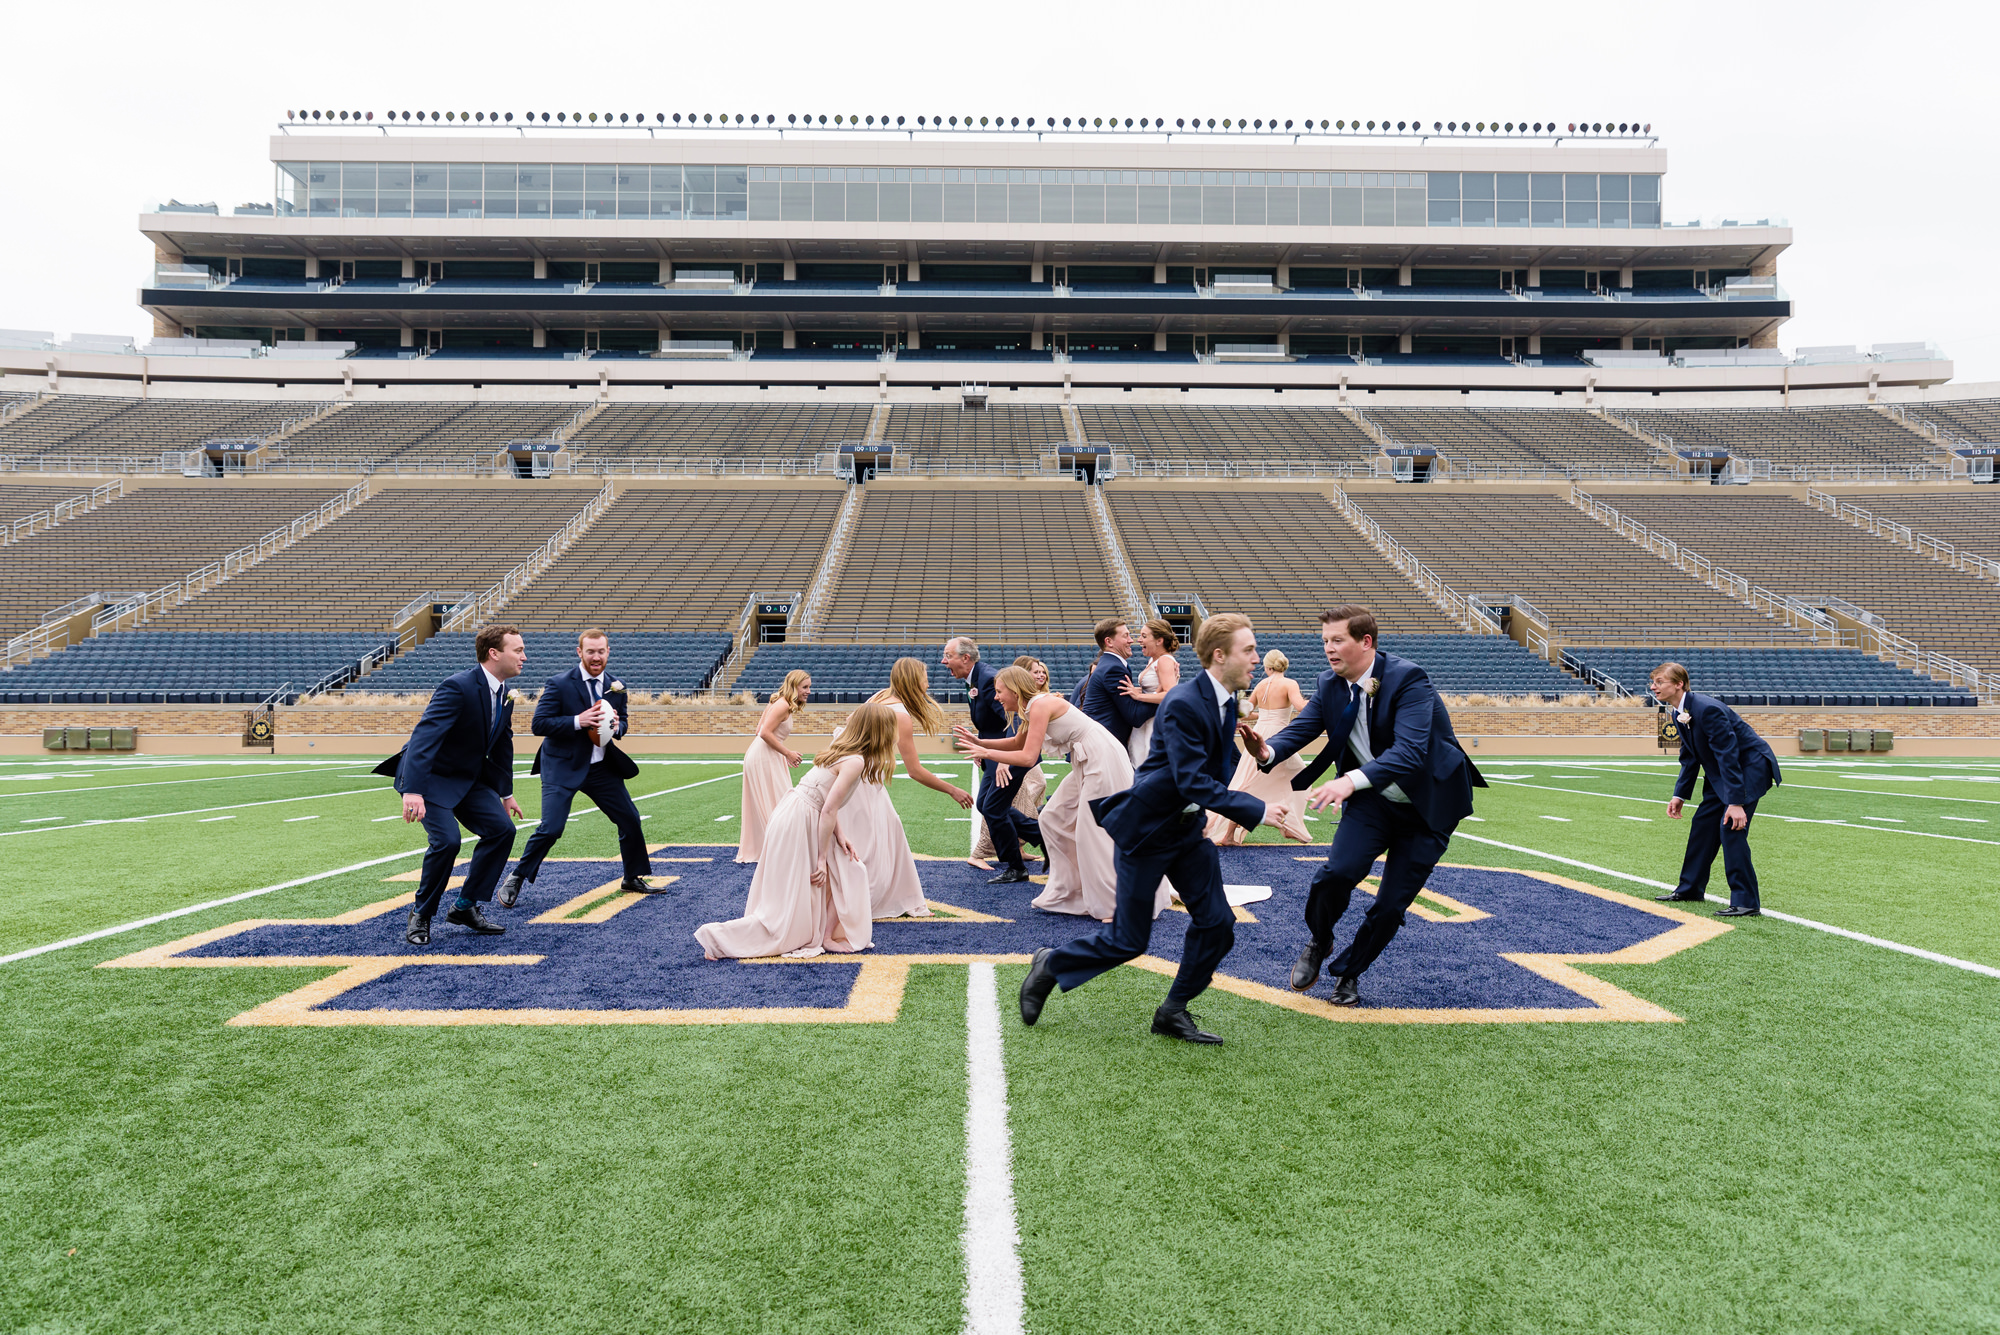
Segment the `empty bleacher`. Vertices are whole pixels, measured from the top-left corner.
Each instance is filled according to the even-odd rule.
[[[307,538],[151,624],[160,629],[382,631],[396,612],[424,592],[482,592],[564,527],[595,495],[594,488],[541,486],[533,489],[389,488]]]
[[[927,632],[1027,636],[1040,640],[1087,639],[1096,620],[1120,612],[1082,488],[1067,485],[978,490],[868,488],[824,625],[833,634],[863,638],[923,637]]]
[[[0,485],[0,525],[5,525],[87,494],[94,489],[95,477],[66,485]]]
[[[266,489],[211,483],[206,485],[132,488],[120,499],[18,543],[0,547],[0,633],[10,636],[36,627],[42,614],[89,593],[150,593],[313,510],[340,493],[330,488]]]
[[[632,692],[695,692],[705,687],[731,648],[732,636],[722,632],[669,633],[619,632],[608,635],[611,651],[608,674]],[[473,633],[438,634],[347,688],[350,694],[428,692],[446,677],[476,665]],[[587,623],[579,622],[574,630],[523,630],[527,659],[524,673],[516,684],[529,691],[539,690],[548,679],[576,665],[575,634]],[[527,721],[517,712],[516,732],[527,732]]]
[[[2000,397],[1974,400],[1958,400],[1931,402],[1909,405],[1909,410],[1914,416],[1928,420],[1962,438],[1981,443],[2000,442]]]
[[[1452,465],[1494,468],[1560,469],[1579,465],[1667,469],[1669,462],[1661,452],[1599,417],[1582,410],[1397,408],[1369,409],[1369,417],[1391,438],[1405,444],[1434,446]]]
[[[380,633],[325,634],[320,632],[267,634],[176,632],[148,629],[102,635],[51,656],[0,673],[0,703],[25,704],[257,703],[282,690],[286,700],[305,692],[333,672],[355,668],[362,657],[383,645],[388,638]]]
[[[577,413],[576,403],[449,403],[372,403],[351,405],[290,436],[282,445],[283,456],[294,463],[329,462],[483,462],[513,439],[543,439]]]
[[[1647,694],[1650,672],[1663,661],[1677,661],[1689,669],[1691,689],[1734,706],[1799,706],[1812,707],[1974,705],[1975,697],[1967,689],[1931,679],[1853,649],[1656,647],[1652,648],[1580,647],[1571,651],[1578,660],[1615,680],[1633,694]]]
[[[191,449],[210,437],[261,437],[277,430],[284,420],[305,415],[311,406],[295,403],[181,399],[136,399],[64,394],[54,397],[0,428],[0,455],[25,458],[51,455],[106,458],[147,457],[164,451]]]
[[[1709,587],[1600,524],[1554,494],[1443,494],[1430,487],[1355,496],[1358,506],[1458,592],[1494,604],[1522,597],[1549,619],[1565,643],[1696,643],[1731,639],[1795,642],[1799,637],[1779,623]]]
[[[1078,407],[1087,439],[1133,453],[1141,460],[1305,460],[1350,463],[1363,461],[1381,452],[1378,445],[1351,416],[1336,409],[1297,409],[1188,406]]]
[[[804,592],[810,585],[843,501],[838,486],[714,489],[631,486],[557,562],[507,607],[508,618],[526,629],[551,630],[597,625],[613,631],[734,630],[747,598],[758,592]]]
[[[1488,634],[1383,634],[1377,641],[1381,650],[1419,664],[1439,691],[1551,698],[1594,691],[1508,637]],[[1287,672],[1310,697],[1318,676],[1328,668],[1320,634],[1258,634],[1259,651],[1282,650],[1290,660]],[[1265,676],[1260,666],[1255,679]]]
[[[1919,643],[1924,649],[1956,658],[1982,670],[2000,669],[2000,589],[1784,496],[1705,491],[1692,495],[1641,493],[1600,496],[1606,503],[1760,586],[1809,600],[1830,594],[1881,617],[1892,631]]]
[[[1735,457],[1789,465],[1904,468],[1920,465],[1938,452],[1935,443],[1884,414],[1867,407],[1822,408],[1640,411],[1627,414],[1652,434],[1672,437],[1677,447],[1685,449],[1726,449]]]
[[[1441,610],[1367,542],[1326,498],[1313,492],[1212,492],[1121,486],[1108,489],[1107,498],[1134,573],[1148,598],[1170,593],[1198,597],[1211,614],[1234,611],[1249,615],[1261,635],[1290,632],[1317,635],[1318,615],[1331,606],[1353,601],[1372,608],[1387,633],[1451,633],[1458,629]]]
[[[839,443],[859,441],[866,436],[873,410],[869,404],[801,404],[658,403],[611,405],[571,437],[570,450],[580,459],[593,461],[757,457],[799,457],[826,450]]]
[[[1940,491],[1909,491],[1863,494],[1841,493],[1840,498],[1869,512],[1991,560],[2000,560],[2000,487],[1981,486]]]
[[[1067,432],[1061,408],[1054,405],[996,405],[986,410],[965,411],[955,406],[938,405],[892,406],[885,436],[904,453],[924,458],[1030,460],[1067,442]]]

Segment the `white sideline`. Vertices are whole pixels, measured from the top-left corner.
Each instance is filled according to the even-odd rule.
[[[2,965],[234,903],[406,858],[422,855],[427,849],[417,848],[186,907],[62,940],[0,956]],[[716,777],[634,798],[636,802],[738,777],[732,774]],[[463,844],[478,843],[478,836],[468,833],[463,836]],[[593,806],[573,814],[572,819],[598,810]],[[532,828],[532,821],[516,824],[516,831]]]
[[[2000,978],[2000,969],[1777,911],[1766,908],[1761,911],[1763,916],[1824,932],[1994,978]],[[1631,874],[1550,853],[1479,836],[1458,832],[1452,838],[1470,840],[1666,891],[1675,890],[1673,884]],[[1709,895],[1706,900],[1715,903],[1727,903],[1727,898]]]
[[[1880,833],[2000,846],[2000,841],[1913,830],[1890,830],[1877,826],[1868,826],[1836,818],[1804,818],[1761,812],[1761,818],[1784,823],[1813,823],[1857,830],[1869,830]],[[1664,806],[1660,799],[1573,789],[1506,780],[1493,779],[1489,776],[1490,780],[1504,785],[1545,791]],[[1854,790],[1860,795],[1875,795],[1868,790]],[[1900,793],[1896,796],[1916,796]]]
[[[232,774],[173,780],[149,781],[127,784],[112,784],[81,788],[48,788],[40,790],[22,790],[0,793],[0,798],[105,791],[121,791],[143,787],[238,780],[261,780],[270,778],[313,774],[312,770],[286,770],[273,773],[254,773]],[[358,768],[367,762],[356,762],[340,768]],[[55,778],[66,777],[59,775],[51,775]]]
[[[1011,1150],[996,969],[991,962],[975,962],[968,966],[967,1029],[966,1191],[962,1239],[966,1278],[964,1333],[968,1335],[1019,1335],[1023,1330],[1023,1291],[1011,1166]]]

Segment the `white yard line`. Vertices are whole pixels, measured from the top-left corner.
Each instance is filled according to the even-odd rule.
[[[962,1239],[966,1279],[964,1332],[968,1335],[1020,1335],[1024,1328],[1024,1299],[1011,1163],[1011,1151],[997,975],[992,962],[975,962],[968,966],[967,1029],[966,1190]]]
[[[1991,977],[2000,978],[2000,969],[1765,908],[1761,911],[1764,916]],[[1673,884],[1644,877],[1538,850],[1470,834],[1456,833],[1454,839],[1465,839],[1666,891],[1675,890]],[[1710,903],[1727,903],[1726,897],[1706,896]]]
[[[137,823],[174,817],[242,809],[352,795],[392,792],[388,787],[372,787],[363,789],[353,789],[281,799],[275,799],[139,816],[90,820],[68,825],[46,825],[33,830],[0,831],[0,839],[22,834],[59,831],[122,823]]]
[[[136,788],[238,780],[259,780],[313,773],[308,770],[291,770],[265,774],[232,774],[183,779],[71,788],[56,788],[0,792],[0,799],[22,796],[36,796],[103,791],[119,791]],[[359,766],[345,766],[353,769]]]
[[[1812,823],[1873,832],[2000,846],[2000,842],[1917,830],[1891,829],[1878,825],[1867,825],[1840,819],[1806,818],[1782,815],[1772,812],[1762,812],[1757,818],[1789,823]],[[1662,806],[1658,799],[1564,788],[1510,781],[1498,781],[1508,786]],[[1863,792],[1859,795],[1875,796],[1873,792]]]

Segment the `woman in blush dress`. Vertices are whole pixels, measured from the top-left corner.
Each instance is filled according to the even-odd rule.
[[[1040,690],[1027,671],[1011,665],[996,675],[994,688],[1001,705],[1023,717],[1018,736],[1000,740],[1012,745],[986,745],[961,724],[956,733],[971,758],[1011,765],[1031,764],[1040,757],[1045,742],[1068,751],[1072,767],[1041,814],[1049,870],[1047,887],[1032,903],[1047,911],[1086,915],[1109,922],[1115,909],[1116,883],[1113,843],[1091,815],[1088,800],[1128,788],[1134,775],[1125,749],[1110,732],[1067,702]],[[1164,886],[1155,907],[1155,916],[1167,906]]]
[[[838,820],[855,792],[869,782],[880,783],[893,771],[896,730],[894,715],[882,705],[859,706],[798,785],[779,802],[766,828],[763,853],[750,884],[743,916],[731,921],[705,924],[694,933],[708,959],[812,956],[827,952],[852,952],[867,949],[872,942],[872,912],[867,876]]]
[[[1263,799],[1274,810],[1285,807],[1280,827],[1284,837],[1304,844],[1311,841],[1301,819],[1302,807],[1290,783],[1304,765],[1302,757],[1290,757],[1267,774],[1260,771],[1254,757],[1242,755],[1229,787]],[[1271,737],[1292,721],[1305,702],[1299,686],[1285,674],[1289,658],[1276,648],[1265,654],[1266,677],[1250,694],[1256,713],[1252,728],[1261,739]],[[1246,830],[1211,812],[1204,835],[1222,847],[1243,844]]]
[[[737,863],[755,863],[760,859],[767,823],[778,804],[792,788],[790,768],[803,762],[803,755],[786,744],[794,720],[810,698],[811,678],[805,670],[790,671],[762,714],[757,733],[745,754],[742,777],[741,828]]]
[[[1175,655],[1178,645],[1178,638],[1172,626],[1162,619],[1154,618],[1141,627],[1137,645],[1149,662],[1135,683],[1129,680],[1121,684],[1121,690],[1131,698],[1157,706],[1181,679],[1180,666]],[[1132,729],[1128,744],[1129,757],[1135,769],[1144,762],[1149,749],[1155,721],[1151,717]]]
[[[1047,794],[1047,781],[1043,769],[1039,765],[1027,771],[1013,804],[1013,808],[1030,817],[1038,817]],[[970,863],[982,870],[991,870],[990,860],[997,855],[983,817],[975,810],[973,816],[973,844]],[[1028,671],[1041,691],[1048,691],[1049,674],[1045,664],[1031,656],[1023,655],[1014,660],[1014,665]],[[1016,717],[1015,726],[1018,732],[1019,721]]]
[[[874,917],[929,916],[916,863],[902,823],[886,787],[886,781],[863,783],[849,803],[850,818],[843,827],[868,875]],[[884,706],[895,716],[897,748],[909,777],[924,787],[946,794],[963,809],[971,808],[971,794],[931,773],[920,761],[914,739],[917,726],[934,736],[944,730],[945,713],[928,692],[927,665],[919,659],[904,656],[893,664],[890,686],[872,697],[869,703]]]

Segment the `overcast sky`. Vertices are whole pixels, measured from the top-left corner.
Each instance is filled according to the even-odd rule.
[[[145,204],[170,197],[231,205],[271,197],[266,138],[287,107],[637,110],[965,114],[1651,121],[1671,155],[1666,194],[1668,219],[1787,217],[1797,237],[1778,269],[1797,313],[1779,336],[1782,346],[1935,340],[1955,361],[1960,383],[2000,380],[2000,270],[1991,253],[1999,191],[1979,114],[1993,109],[1991,10],[1965,3],[1568,5],[1066,4],[1054,7],[923,3],[558,6],[487,0],[479,5],[243,6],[184,13],[149,5],[14,5],[7,12],[9,59],[0,91],[6,169],[0,172],[0,327],[149,335],[150,322],[133,302],[153,258],[134,221]]]

